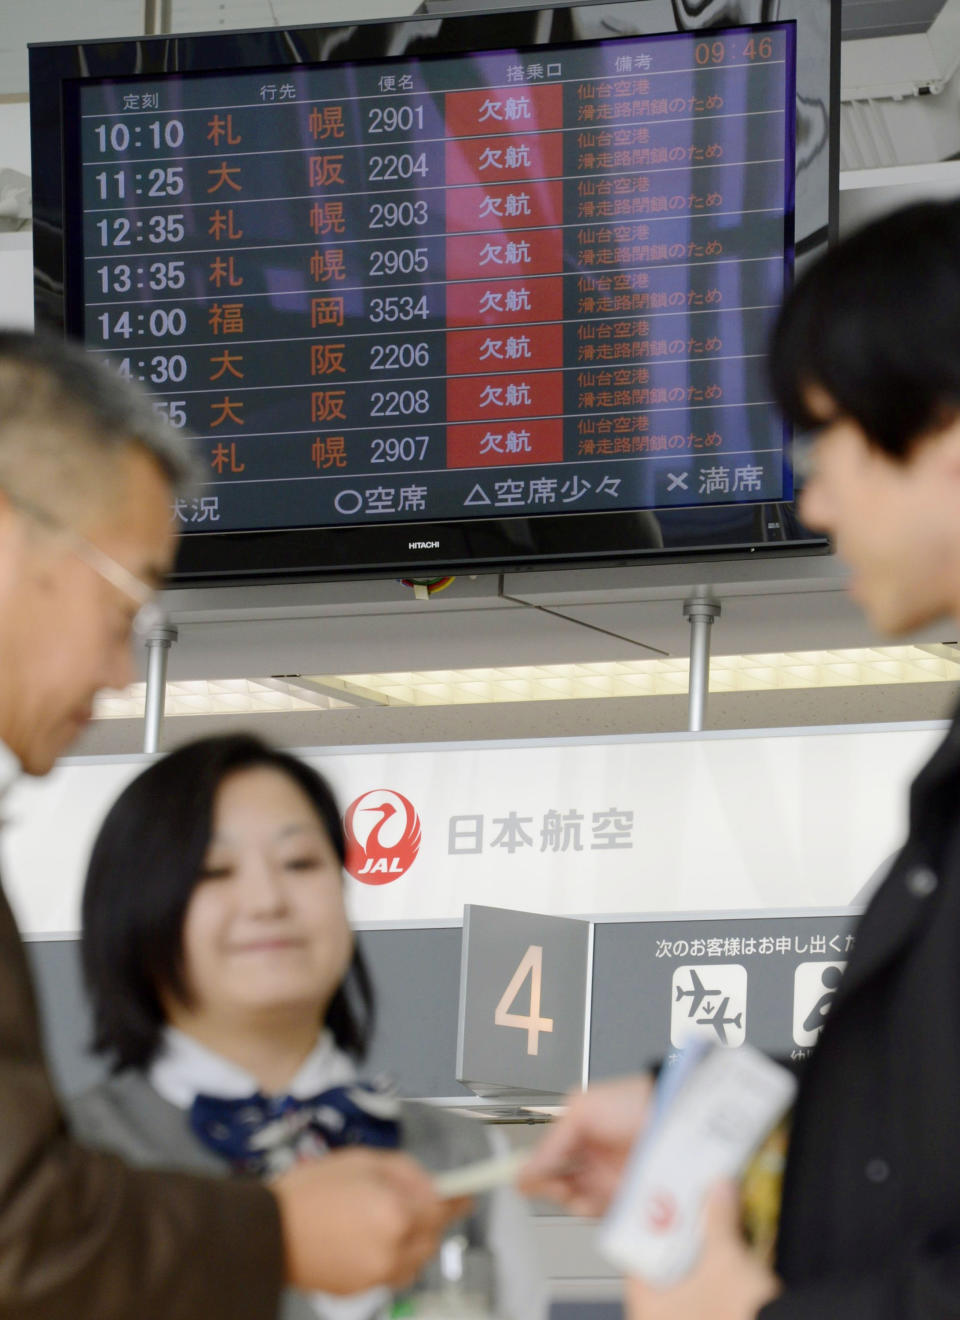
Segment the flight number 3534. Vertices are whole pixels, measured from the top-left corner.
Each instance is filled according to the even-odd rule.
[[[427,319],[430,314],[427,295],[423,294],[418,297],[411,295],[389,295],[371,298],[369,302],[368,315],[371,323],[384,323],[403,322],[418,319]]]

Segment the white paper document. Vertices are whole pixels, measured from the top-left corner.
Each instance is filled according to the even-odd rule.
[[[529,1152],[517,1151],[505,1155],[492,1157],[434,1175],[433,1182],[438,1195],[445,1198],[473,1195],[511,1184],[522,1165],[529,1156]]]

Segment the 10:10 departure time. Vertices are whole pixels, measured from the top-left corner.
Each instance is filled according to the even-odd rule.
[[[94,127],[93,132],[100,152],[113,151],[119,153],[126,151],[132,145],[136,148],[145,145],[157,150],[163,147],[178,149],[184,142],[184,127],[182,121],[174,118],[165,122],[153,121],[145,125],[135,124],[132,129],[121,120],[109,125],[101,124]]]

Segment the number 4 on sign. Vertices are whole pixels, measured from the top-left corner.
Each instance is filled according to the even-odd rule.
[[[494,1018],[495,1025],[524,1029],[528,1034],[527,1051],[528,1055],[537,1055],[539,1051],[539,1036],[541,1032],[553,1033],[554,1019],[540,1016],[543,946],[529,945],[496,1007]],[[512,1007],[529,973],[530,979],[530,998],[528,1015],[512,1012]]]

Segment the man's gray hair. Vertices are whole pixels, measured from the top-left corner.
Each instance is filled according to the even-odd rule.
[[[88,499],[104,490],[123,450],[133,444],[151,456],[178,495],[196,484],[198,471],[187,436],[170,425],[154,408],[149,394],[135,382],[124,378],[75,343],[44,334],[0,331],[0,488],[46,504]]]

